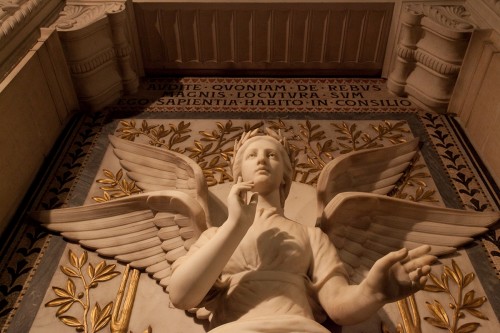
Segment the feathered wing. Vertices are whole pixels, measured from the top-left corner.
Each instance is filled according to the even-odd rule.
[[[376,260],[390,252],[404,248],[412,249],[422,245],[431,245],[431,254],[438,256],[454,252],[460,246],[473,240],[472,237],[487,231],[487,226],[491,225],[500,219],[500,212],[479,212],[445,208],[432,206],[372,193],[347,192],[336,195],[334,199],[329,202],[324,211],[324,220],[320,227],[329,237],[336,247],[342,260],[350,269],[350,274],[353,281],[360,282]]]
[[[203,172],[197,163],[193,160],[181,154],[170,150],[152,146],[121,139],[114,136],[109,136],[109,140],[113,148],[114,154],[118,157],[120,164],[127,172],[127,176],[136,182],[137,186],[145,192],[149,192],[163,190],[175,190],[180,191],[189,195],[197,200],[205,211],[208,225],[211,225],[208,206],[208,190]]]
[[[318,179],[317,192],[318,205],[317,216],[317,225],[320,225],[324,219],[322,215],[326,206],[337,194],[348,191],[365,192],[383,194],[387,194],[392,190],[411,162],[418,150],[418,137],[408,142],[392,146],[358,151],[342,155],[336,158],[324,167]]]
[[[135,268],[144,270],[154,277],[163,287],[167,286],[171,272],[170,265],[179,257],[185,254],[191,245],[209,224],[207,197],[208,191],[202,171],[194,161],[178,153],[156,147],[136,143],[109,136],[114,152],[127,174],[145,193],[106,202],[77,207],[34,212],[30,215],[49,229],[60,233],[66,238],[78,242],[82,245],[104,256],[114,258],[121,262],[128,263]]]
[[[85,206],[34,212],[30,215],[48,229],[59,233],[66,238],[78,242],[83,246],[107,257],[113,258],[124,263],[128,263],[134,268],[145,270],[164,287],[168,286],[171,270],[170,266],[176,259],[185,254],[191,245],[206,228],[206,218],[205,213],[198,201],[186,194],[179,191],[166,191],[146,193],[102,203],[93,204]]]

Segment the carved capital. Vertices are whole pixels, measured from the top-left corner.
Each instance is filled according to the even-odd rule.
[[[466,8],[460,5],[430,5],[419,3],[410,3],[405,6],[405,11],[409,14],[414,16],[425,17],[443,27],[456,31],[472,31],[476,26],[469,20],[470,14],[466,9]]]
[[[89,25],[95,22],[108,14],[117,13],[123,11],[125,8],[125,2],[97,2],[90,4],[68,4],[61,13],[57,21],[53,25],[57,30],[62,31],[76,30]]]

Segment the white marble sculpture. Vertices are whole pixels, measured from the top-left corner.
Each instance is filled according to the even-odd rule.
[[[212,223],[208,191],[198,164],[175,152],[110,137],[116,155],[128,173],[146,193],[94,205],[39,212],[32,215],[48,228],[97,252],[146,271],[168,291],[173,305],[187,310],[195,308],[211,320],[212,332],[329,332],[320,323],[328,316],[341,325],[351,324],[365,320],[385,304],[401,299],[422,289],[435,256],[450,253],[500,218],[497,212],[479,213],[423,205],[386,196],[410,162],[417,149],[417,140],[400,145],[352,153],[336,159],[324,168],[318,182],[318,219],[315,227],[285,218],[283,207],[292,183],[294,160],[285,139],[273,132],[263,135],[254,132],[245,134],[235,146],[233,173],[235,180],[227,199],[228,213],[226,221],[219,226]]]

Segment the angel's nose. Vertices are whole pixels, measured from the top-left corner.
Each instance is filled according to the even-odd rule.
[[[261,164],[266,163],[266,156],[264,152],[259,152],[257,155],[257,162]]]

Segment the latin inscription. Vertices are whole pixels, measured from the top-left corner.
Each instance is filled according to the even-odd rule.
[[[293,82],[285,84],[241,83],[205,83],[163,82],[159,81],[149,81],[146,87],[147,96],[151,94],[151,98],[137,98],[129,97],[120,99],[118,105],[137,106],[194,106],[209,107],[213,106],[244,107],[331,107],[335,108],[352,107],[378,108],[383,107],[412,107],[412,103],[408,99],[393,97],[389,98],[380,80],[374,80],[375,83],[359,84],[347,84],[341,83],[337,84],[325,83],[304,84]]]

